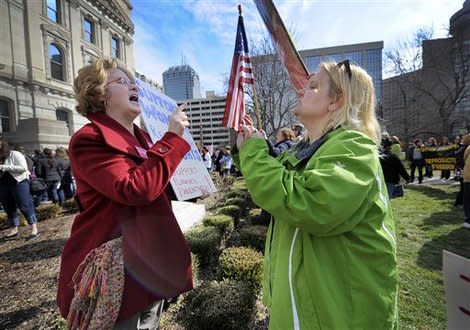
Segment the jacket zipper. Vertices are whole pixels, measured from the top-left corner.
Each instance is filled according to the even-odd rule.
[[[273,216],[271,214],[271,220],[272,224],[271,229],[269,247],[269,285],[270,301],[272,298],[272,279],[271,264],[272,246],[273,236],[274,232],[275,220]]]
[[[293,316],[293,322],[294,330],[299,330],[300,328],[298,314],[296,306],[294,293],[293,286],[293,260],[292,262],[295,241],[299,230],[300,229],[296,228],[293,237],[291,244],[289,255],[289,267],[288,272],[290,291],[291,300],[291,304]]]

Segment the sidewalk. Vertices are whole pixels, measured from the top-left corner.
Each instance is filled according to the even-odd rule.
[[[414,183],[412,183],[407,184],[411,186],[428,185],[459,185],[459,181],[453,180],[452,178],[448,180],[442,179],[440,177],[436,176],[431,178],[425,177],[424,176],[423,181],[420,185],[418,182],[416,177]]]

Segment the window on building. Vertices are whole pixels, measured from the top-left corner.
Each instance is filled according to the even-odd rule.
[[[50,62],[51,76],[52,78],[60,80],[65,81],[64,75],[64,71],[63,54],[59,47],[58,47],[54,44],[50,44],[49,47],[49,54]]]
[[[10,116],[9,105],[7,101],[5,100],[0,100],[0,125],[1,123],[0,129],[0,133],[9,132],[10,132]]]
[[[47,0],[47,17],[52,21],[58,23],[60,23],[60,1],[58,0]]]
[[[60,110],[56,110],[56,118],[58,121],[62,121],[65,122],[67,127],[69,127],[69,115],[68,111],[58,109]]]
[[[83,22],[84,38],[87,42],[91,43],[95,43],[94,32],[94,23],[90,18],[86,17],[85,17]]]
[[[112,57],[116,58],[120,58],[120,41],[117,36],[112,36],[111,44],[111,48],[112,54],[111,52]]]

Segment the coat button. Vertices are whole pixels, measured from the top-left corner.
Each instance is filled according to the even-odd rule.
[[[166,153],[169,149],[169,148],[165,146],[162,146],[157,150],[161,153]]]

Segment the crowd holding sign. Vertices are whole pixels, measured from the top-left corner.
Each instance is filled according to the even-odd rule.
[[[454,144],[452,145],[432,147],[428,146],[421,148],[421,152],[426,164],[428,165],[432,165],[432,168],[436,170],[455,170],[456,163],[456,159],[455,152],[458,146]]]
[[[216,189],[208,172],[204,165],[201,156],[193,139],[188,130],[185,130],[184,135],[185,140],[191,145],[191,149],[186,155],[178,167],[171,179],[172,187],[178,200],[186,200],[213,193]],[[153,141],[159,140],[167,130],[169,118],[177,107],[176,102],[167,96],[159,92],[149,84],[136,78],[136,83],[139,89],[139,102],[145,126]]]

